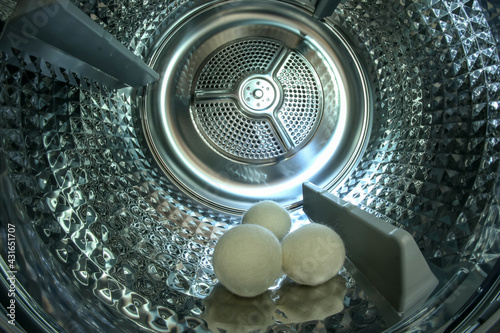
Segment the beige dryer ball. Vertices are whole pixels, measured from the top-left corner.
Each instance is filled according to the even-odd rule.
[[[242,219],[242,224],[254,224],[259,225],[269,230],[281,241],[290,230],[291,228],[291,218],[287,210],[282,207],[278,204],[272,201],[263,201],[255,204],[247,210]]]
[[[258,225],[239,225],[227,231],[220,239],[216,245],[213,255],[213,265],[214,271],[221,284],[234,294],[245,297],[252,297],[263,293],[271,286],[281,273],[282,263],[282,256],[281,247],[279,242],[272,232]]]
[[[315,223],[311,223],[303,226],[286,236],[282,242],[283,264],[283,271],[294,281],[300,284],[313,286],[318,285],[327,281],[337,274],[344,264],[345,256],[345,248],[342,240],[338,234],[329,227]]]

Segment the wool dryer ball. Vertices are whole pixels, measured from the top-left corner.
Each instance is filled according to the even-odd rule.
[[[234,294],[245,297],[252,297],[263,293],[272,285],[281,272],[282,264],[282,257],[281,246],[278,240],[271,231],[258,225],[249,225],[236,226],[224,233],[216,245],[213,254],[213,266],[215,274],[221,284]]]
[[[282,240],[283,266],[283,271],[294,281],[300,284],[313,286],[318,285],[327,281],[337,274],[344,264],[345,256],[345,248],[342,240],[338,234],[330,228],[320,224],[312,223],[303,226],[289,234]]]
[[[243,217],[242,222],[244,224],[254,224],[259,225],[271,231],[281,241],[290,230],[291,228],[291,218],[287,210],[275,202],[266,200],[255,204],[247,210]]]

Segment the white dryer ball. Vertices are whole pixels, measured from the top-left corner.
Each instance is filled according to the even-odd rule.
[[[272,285],[281,272],[282,262],[282,255],[280,243],[273,233],[265,228],[257,225],[239,225],[227,231],[220,239],[215,247],[213,255],[213,265],[214,271],[221,284],[234,294],[245,297],[252,297],[263,293]]]
[[[278,204],[272,201],[262,201],[251,206],[244,215],[242,221],[243,224],[254,224],[259,225],[269,230],[281,241],[290,230],[291,228],[291,218],[287,210],[282,207]]]
[[[313,286],[318,285],[327,281],[337,274],[344,264],[345,256],[345,248],[342,240],[338,234],[329,227],[315,223],[311,223],[303,226],[286,236],[282,242],[283,264],[283,271],[294,281],[300,284]]]

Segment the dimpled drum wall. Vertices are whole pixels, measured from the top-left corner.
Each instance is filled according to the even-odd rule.
[[[6,332],[96,332],[393,332],[465,331],[492,325],[498,316],[500,229],[500,73],[499,44],[500,6],[492,0],[342,1],[330,17],[314,18],[315,1],[237,1],[165,0],[39,1],[37,5],[53,4],[24,23],[21,39],[13,38],[8,29],[17,1],[0,0],[4,46],[0,50],[0,238],[2,301],[8,316],[2,316],[1,326]],[[440,284],[413,308],[397,311],[358,277],[356,268],[347,264],[336,278],[318,287],[290,286],[284,275],[263,295],[247,299],[234,296],[219,285],[212,266],[213,248],[224,232],[241,222],[242,215],[255,201],[272,200],[291,212],[293,230],[311,222],[304,211],[303,184],[310,181],[325,191],[410,234]],[[111,35],[108,39],[126,46],[120,54],[132,54],[160,77],[140,84],[116,85],[97,60],[93,74],[67,61],[54,61],[53,54],[23,47],[25,40],[41,36],[53,13],[71,9]],[[73,39],[72,22],[60,23],[69,41],[92,47],[95,39]],[[141,78],[141,72],[126,67],[121,74]]]

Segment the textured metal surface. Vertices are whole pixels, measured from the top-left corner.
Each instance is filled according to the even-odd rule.
[[[16,5],[18,1],[16,0],[0,0],[0,22],[6,22],[12,14]],[[0,34],[2,31],[0,27],[0,29]]]
[[[238,218],[206,207],[186,196],[164,176],[142,140],[136,112],[139,106],[126,90],[118,92],[71,76],[53,64],[21,54],[9,59],[3,53],[0,62],[0,124],[2,177],[8,177],[15,191],[6,191],[6,182],[1,183],[5,201],[0,214],[2,222],[22,220],[24,251],[20,251],[18,279],[41,306],[70,332],[94,332],[98,326],[134,332],[140,329],[206,332],[206,325],[200,317],[206,310],[203,300],[216,282],[210,267],[211,248],[226,228],[237,222]],[[369,145],[361,163],[334,193],[411,232],[425,255],[441,274],[443,286],[421,309],[391,328],[386,327],[379,311],[350,278],[342,312],[319,320],[287,324],[278,322],[283,313],[274,313],[274,325],[259,331],[282,332],[334,331],[339,332],[434,331],[446,324],[466,302],[462,297],[470,271],[480,276],[495,274],[491,267],[499,255],[499,200],[498,185],[500,140],[498,31],[498,6],[489,1],[460,1],[370,2],[353,0],[340,5],[332,20],[356,49],[376,85],[376,121]],[[147,58],[163,30],[174,25],[177,19],[201,2],[121,1],[79,2],[80,8],[143,58]],[[259,173],[251,169],[234,169],[233,173],[259,180]],[[308,221],[299,209],[292,215],[296,226]],[[319,60],[309,62],[318,69]]]
[[[498,40],[495,36],[494,18],[498,12],[498,6],[491,2],[473,1],[465,3],[460,1],[412,2],[402,5],[395,3],[383,5],[352,1],[341,5],[332,20],[366,50],[365,61],[374,65],[379,88],[379,105],[375,114],[374,130],[367,151],[359,167],[335,194],[410,232],[429,261],[450,275],[459,275],[463,271],[495,276],[493,265],[498,260],[500,252],[498,237],[500,231],[498,183],[499,179],[498,102],[499,69]],[[437,311],[429,311],[420,315],[421,323],[414,326],[416,332],[432,331],[435,326],[444,325],[448,319],[447,313],[458,311],[454,301],[468,286],[449,282],[457,292],[449,296],[443,290],[426,309],[443,302]],[[416,320],[412,317],[393,330],[396,331]],[[375,15],[371,20],[359,19],[368,13]],[[376,33],[372,26],[383,27],[384,32]]]

